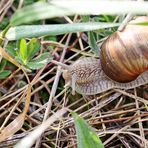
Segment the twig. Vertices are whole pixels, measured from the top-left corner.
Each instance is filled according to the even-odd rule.
[[[52,104],[52,99],[54,98],[57,88],[59,80],[61,73],[61,69],[60,71],[61,67],[62,66],[58,66],[57,71],[54,82],[52,88],[50,95],[49,100],[47,104],[47,107],[45,113],[43,122],[44,121],[47,119],[47,118],[50,112]],[[65,49],[64,47],[63,52],[61,56],[60,62],[63,62],[66,52],[67,48],[68,45],[71,37],[71,34],[69,34],[66,44],[65,45]]]
[[[71,67],[63,63],[53,60],[51,62],[62,67],[62,68],[66,69],[66,70],[70,68]]]
[[[125,27],[128,23],[133,17],[133,15],[132,14],[128,14],[124,20],[123,21],[121,25],[119,26],[118,31],[120,31],[120,32],[124,30]]]
[[[19,9],[23,6],[24,0],[20,0],[19,2],[18,9]]]
[[[140,97],[136,96],[132,94],[130,94],[122,90],[118,89],[114,89],[115,91],[121,93],[134,99],[136,99],[141,102],[145,104],[143,105],[147,105],[148,103],[148,101]]]
[[[34,143],[37,138],[39,138],[39,135],[40,137],[42,133],[54,122],[63,116],[67,111],[67,110],[68,109],[64,108],[58,111],[49,118],[44,122],[40,125],[26,137],[20,141],[20,142],[16,144],[14,148],[21,148],[19,147],[27,148],[31,147]]]
[[[123,21],[121,25],[119,26],[118,31],[120,31],[120,32],[124,30],[124,29],[128,23],[134,16],[134,14],[133,16],[130,12]],[[145,1],[143,0],[137,0],[137,2],[141,1]]]
[[[0,15],[0,22],[2,22],[3,18],[7,12],[8,10],[11,6],[13,4],[14,0],[10,0],[10,1],[8,1],[3,8],[0,10],[0,13],[1,15]],[[3,13],[2,12],[3,12]],[[1,13],[2,13],[2,14]]]
[[[145,139],[144,131],[143,126],[141,120],[141,113],[139,109],[139,103],[137,99],[135,99],[136,106],[137,110],[137,115],[140,117],[138,118],[139,122],[138,123],[140,131],[140,136]],[[147,147],[146,143],[142,142],[142,145],[146,148]],[[134,92],[134,93],[137,98],[137,92],[135,87]]]
[[[45,112],[43,121],[45,121],[47,119],[51,109],[52,103],[52,101],[55,95],[57,88],[60,76],[61,76],[61,66],[58,66],[57,71],[53,85],[51,91],[49,99],[47,105],[46,111]],[[63,52],[61,56],[60,62],[63,62],[66,52],[68,45],[70,41],[71,35],[73,34],[69,34],[67,40],[67,41],[65,45],[65,49],[64,47]],[[40,139],[38,139],[36,143],[35,148],[38,148],[39,147],[42,136],[41,135]]]

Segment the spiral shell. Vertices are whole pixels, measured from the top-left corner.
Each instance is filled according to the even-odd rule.
[[[118,82],[129,82],[134,80],[142,73],[148,70],[148,26],[135,25],[132,23],[139,23],[144,21],[148,21],[148,17],[138,17],[138,18],[130,22],[122,32],[118,31],[114,33],[104,42],[103,43],[101,47],[101,52],[100,57],[102,68],[105,73],[109,78]]]

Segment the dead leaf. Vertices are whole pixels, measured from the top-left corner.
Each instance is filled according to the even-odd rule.
[[[1,142],[8,138],[18,131],[20,128],[21,130],[21,128],[23,125],[25,119],[25,115],[23,113],[21,114],[7,126],[0,132],[0,142]]]

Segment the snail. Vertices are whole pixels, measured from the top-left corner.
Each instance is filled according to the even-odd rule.
[[[119,82],[129,82],[135,79],[142,73],[147,70],[148,70],[148,26],[132,25],[134,23],[139,23],[143,21],[147,21],[148,23],[148,17],[139,17],[135,20],[131,21],[129,25],[128,24],[123,32],[118,31],[113,34],[102,44],[100,57],[102,68],[106,75],[113,80],[115,80]]]
[[[133,24],[133,23],[148,22],[148,17],[143,16],[131,21],[125,28],[122,32],[117,31],[110,36],[105,40],[101,46],[100,59],[92,57],[87,57],[79,59],[70,66],[68,68],[63,74],[64,79],[71,84],[73,95],[76,92],[87,95],[92,95],[100,93],[108,90],[114,88],[129,89],[143,85],[148,83],[148,26],[142,26]]]

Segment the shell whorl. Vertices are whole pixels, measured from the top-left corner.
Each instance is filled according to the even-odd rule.
[[[136,19],[131,21],[122,32],[117,31],[107,38],[103,43],[101,47],[101,51],[100,56],[102,68],[105,73],[113,80],[120,82],[129,82],[134,80],[143,72],[148,70],[148,26],[139,25],[135,25],[132,23],[139,23],[143,21],[148,21],[148,17],[139,17]]]

